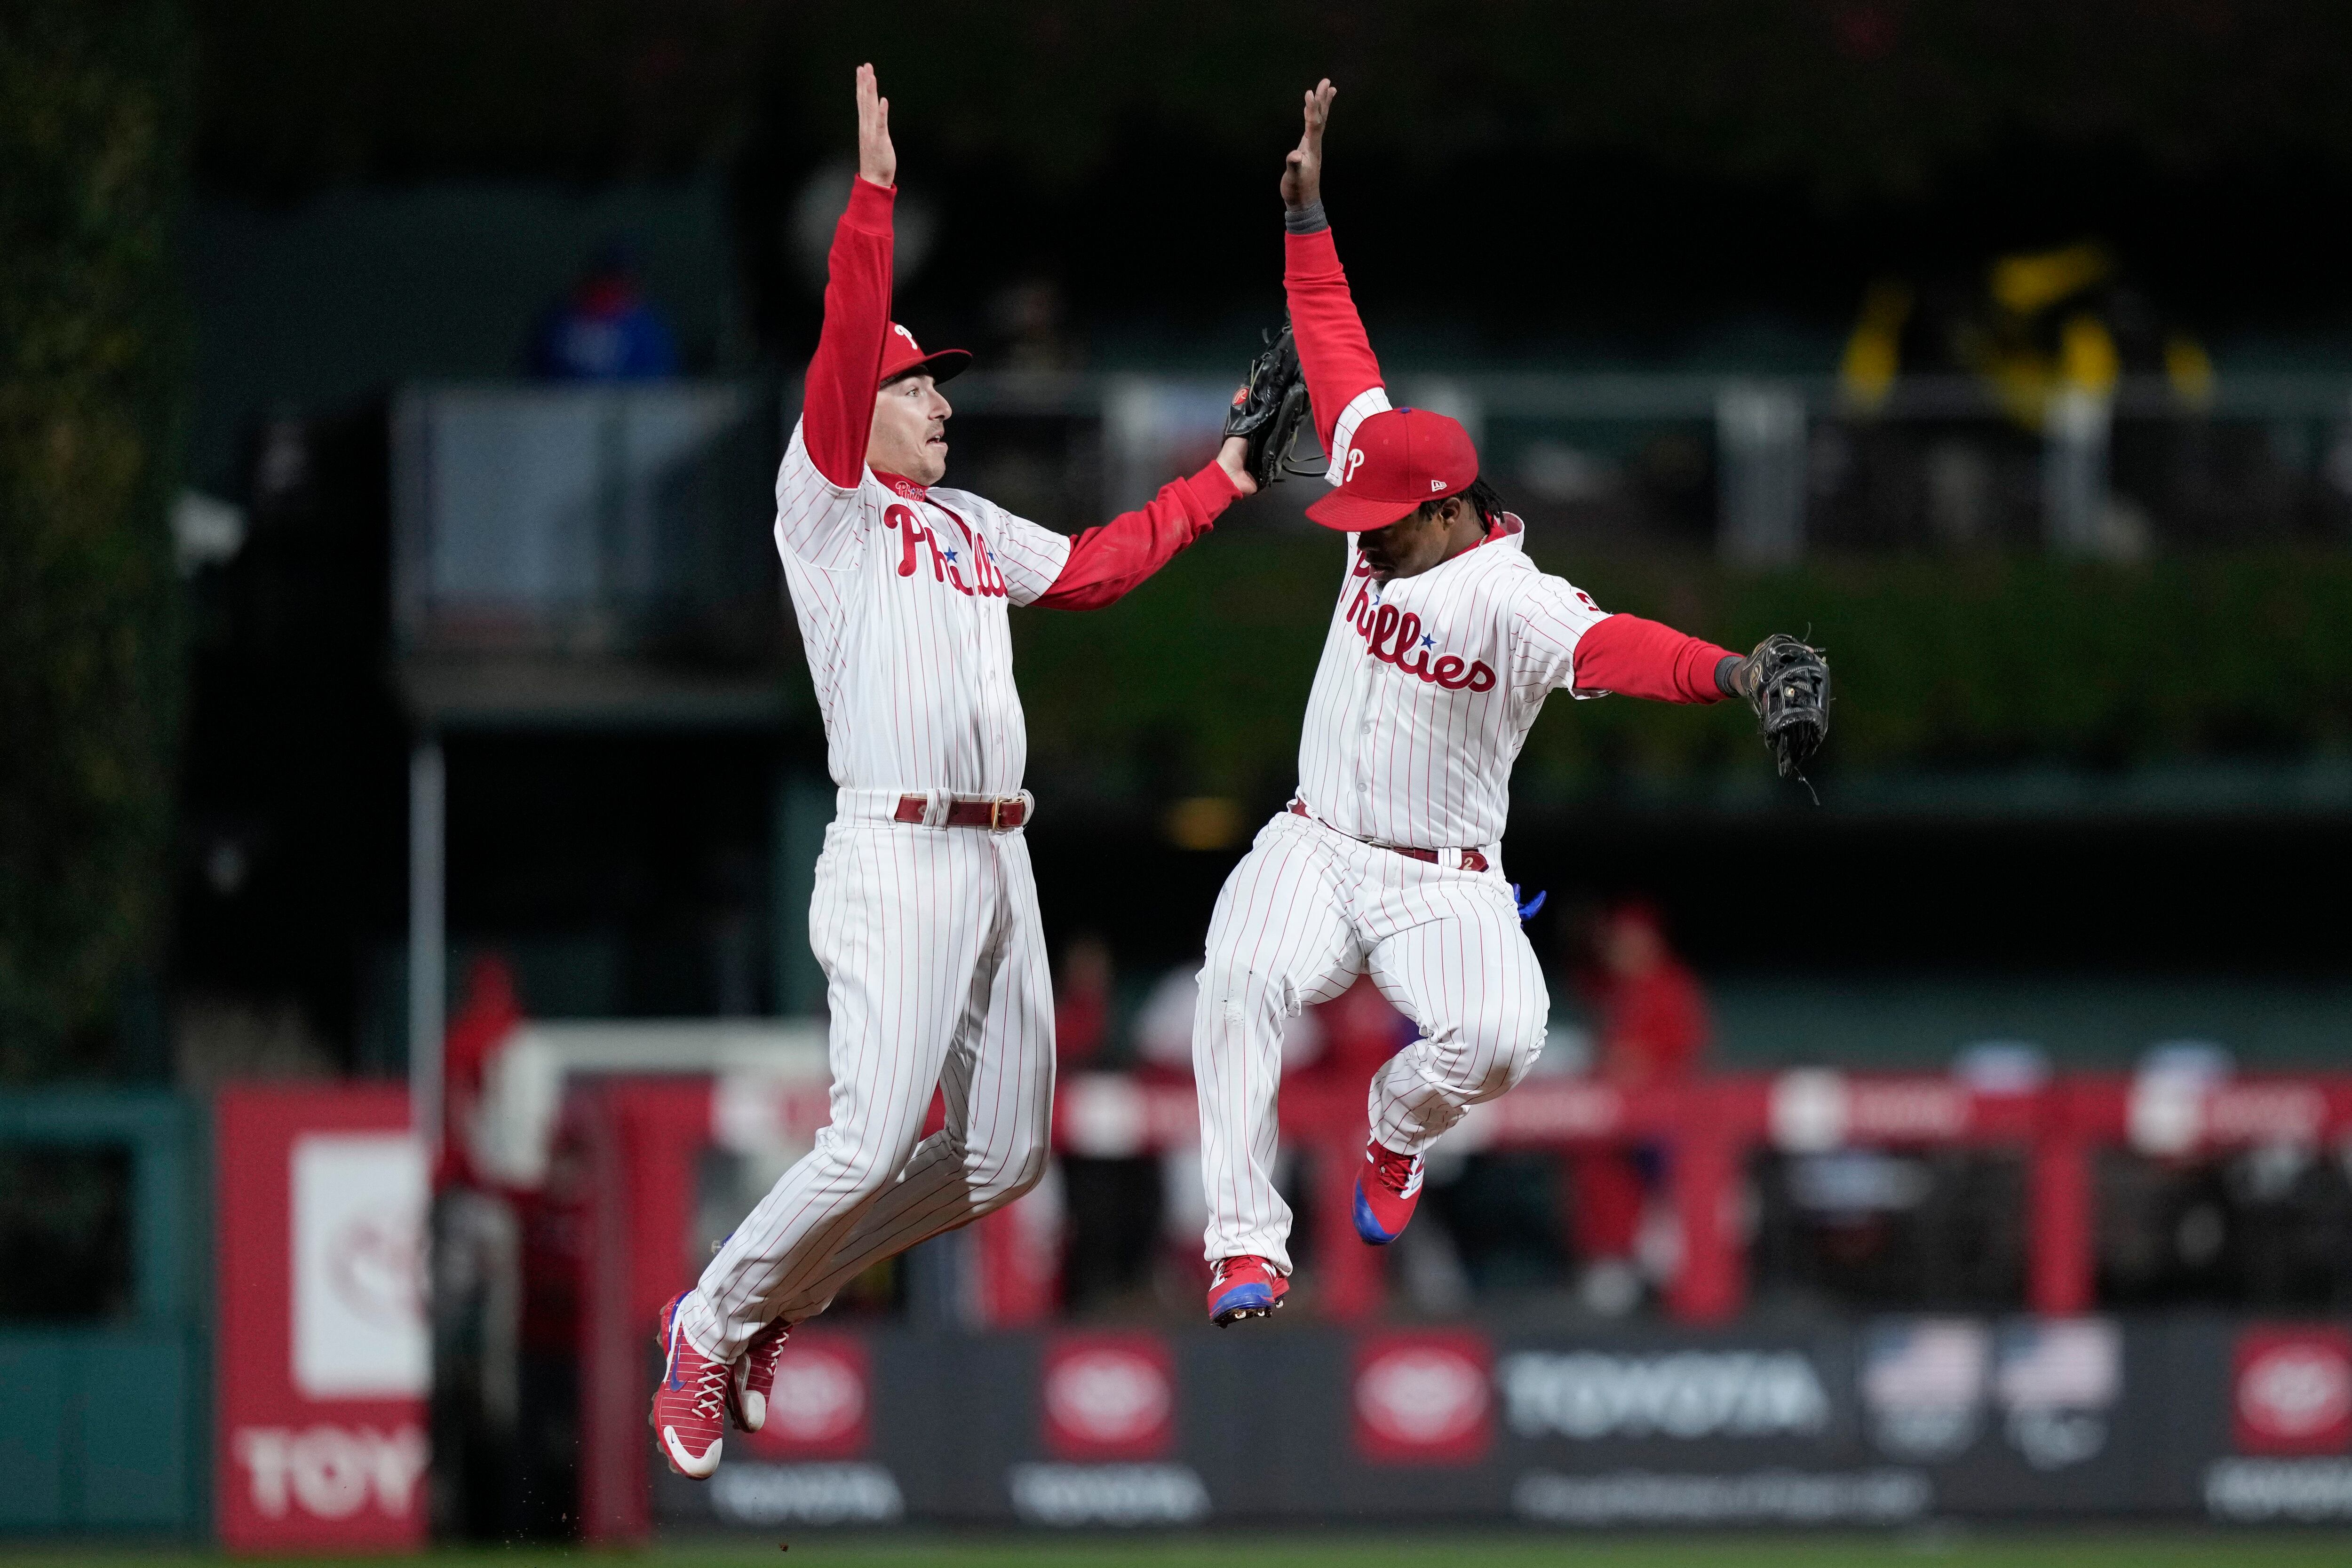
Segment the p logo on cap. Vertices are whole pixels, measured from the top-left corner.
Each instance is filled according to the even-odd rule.
[[[1474,444],[1460,422],[1428,409],[1387,409],[1365,418],[1356,428],[1339,488],[1308,507],[1307,515],[1317,523],[1342,531],[1363,532],[1385,527],[1433,498],[1462,492],[1476,480],[1480,468]]]

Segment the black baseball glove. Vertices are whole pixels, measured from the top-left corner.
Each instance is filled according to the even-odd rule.
[[[1248,444],[1245,467],[1262,490],[1295,471],[1287,465],[1291,448],[1308,411],[1308,393],[1286,314],[1281,329],[1265,332],[1265,348],[1252,361],[1245,382],[1235,394],[1223,425],[1223,437],[1242,436]]]
[[[1803,768],[1817,751],[1828,731],[1831,680],[1822,652],[1790,635],[1776,633],[1765,638],[1743,662],[1737,683],[1759,718],[1759,731],[1775,758],[1779,776],[1804,780]]]

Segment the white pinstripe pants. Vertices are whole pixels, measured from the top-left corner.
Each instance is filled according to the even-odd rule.
[[[779,1315],[793,1322],[821,1312],[840,1287],[873,1263],[1005,1205],[1034,1186],[1046,1169],[1054,1077],[1052,992],[1029,858],[1022,833],[837,819],[827,830],[811,907],[812,946],[828,978],[831,1118],[810,1154],[785,1174],[720,1248],[679,1313],[689,1340],[715,1359],[732,1360],[759,1328]],[[942,1131],[918,1141],[934,1088],[942,1089],[947,1116]]]
[[[1286,811],[1265,827],[1221,891],[1209,933],[1192,1043],[1202,1124],[1208,1260],[1255,1253],[1287,1273],[1291,1214],[1271,1179],[1277,1149],[1276,1109],[1283,1024],[1306,1006],[1333,999],[1367,971],[1388,999],[1419,1027],[1420,1037],[1375,1072],[1367,1102],[1370,1128],[1385,1147],[1417,1154],[1457,1122],[1469,1105],[1498,1096],[1523,1078],[1541,1051],[1549,998],[1500,868],[1480,873],[1438,866],[1363,843]]]

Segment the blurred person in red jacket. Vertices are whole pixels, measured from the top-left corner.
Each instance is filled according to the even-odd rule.
[[[1055,989],[1055,1035],[1057,1063],[1065,1071],[1100,1065],[1116,1016],[1115,975],[1111,950],[1101,937],[1090,932],[1075,936],[1064,948],[1061,968]]]
[[[511,963],[503,954],[493,951],[476,956],[467,967],[461,1003],[444,1033],[442,1081],[443,1133],[435,1177],[436,1190],[455,1186],[487,1189],[498,1186],[496,1180],[476,1167],[475,1152],[476,1122],[490,1060],[525,1019]]]
[[[1712,1032],[1707,1009],[1698,978],[1671,949],[1656,908],[1643,900],[1630,900],[1606,912],[1592,935],[1593,963],[1581,977],[1596,1021],[1596,1071],[1604,1081],[1627,1092],[1683,1083],[1693,1075]],[[1663,1177],[1663,1151],[1645,1146],[1587,1147],[1571,1155],[1572,1230],[1585,1268],[1581,1288],[1588,1305],[1612,1315],[1630,1310],[1639,1300],[1643,1277],[1639,1260],[1646,1192]]]

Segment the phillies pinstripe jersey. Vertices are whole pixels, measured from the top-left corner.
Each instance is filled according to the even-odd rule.
[[[856,489],[835,486],[813,463],[797,425],[778,476],[775,533],[824,726],[831,775],[839,786],[1009,797],[1021,789],[1026,758],[1025,723],[1014,679],[1006,605],[1031,603],[1047,593],[1070,554],[1071,540],[966,492],[885,480],[868,468]]]
[[[1521,520],[1504,514],[1478,544],[1422,573],[1376,585],[1353,532],[1347,535],[1347,570],[1313,685],[1300,746],[1300,801],[1324,823],[1360,839],[1415,849],[1476,849],[1492,853],[1506,828],[1510,770],[1549,691],[1562,686],[1586,696],[1615,692],[1676,702],[1714,702],[1722,696],[1711,672],[1726,651],[1635,616],[1604,614],[1580,589],[1538,570],[1524,553]],[[1319,438],[1333,457],[1327,477],[1341,489],[1367,458],[1357,439],[1364,422],[1391,410],[1384,381],[1350,293],[1328,225],[1319,218],[1286,235],[1286,290]]]
[[[1585,631],[1605,618],[1589,597],[1561,578],[1541,573],[1525,555],[1520,519],[1507,514],[1481,544],[1419,575],[1377,585],[1349,534],[1348,565],[1309,697],[1299,755],[1299,798],[1313,814],[1344,833],[1379,842],[1429,849],[1457,847],[1492,850],[1505,831],[1511,768],[1549,691],[1574,683],[1576,648]]]

